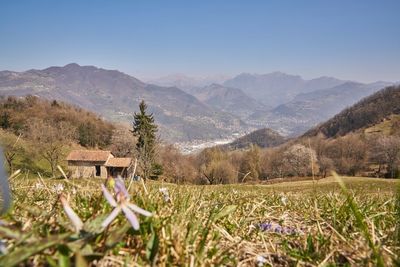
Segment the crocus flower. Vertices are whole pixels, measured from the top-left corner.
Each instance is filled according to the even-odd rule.
[[[57,193],[58,194],[60,194],[63,190],[64,192],[64,188],[63,184],[59,183],[59,184],[53,186],[53,191]]]
[[[0,255],[4,255],[8,253],[8,251],[5,241],[0,239]]]
[[[160,193],[162,194],[165,202],[170,202],[171,200],[169,195],[168,188],[162,187],[163,188],[159,188]]]
[[[256,258],[257,264],[257,266],[264,266],[267,262],[267,261],[263,256],[259,255],[258,254]]]
[[[287,200],[286,196],[282,195],[280,199],[282,204],[285,206],[287,205]]]
[[[103,228],[107,227],[118,215],[122,210],[128,220],[131,224],[134,229],[137,230],[139,229],[139,222],[134,212],[141,214],[148,217],[153,215],[149,212],[129,202],[130,198],[123,181],[118,178],[115,181],[115,186],[116,200],[103,184],[101,186],[104,196],[110,205],[114,207],[114,210],[110,214],[104,221],[102,224]]]
[[[258,223],[258,228],[263,231],[271,232],[279,234],[284,234],[291,235],[298,234],[302,234],[303,232],[296,229],[297,228],[289,227],[285,227],[275,223],[260,223],[259,225]]]
[[[83,223],[81,219],[79,217],[72,209],[70,206],[68,201],[62,193],[60,196],[60,200],[62,204],[64,210],[67,216],[70,220],[75,228],[76,232],[80,232],[80,231],[83,227]]]

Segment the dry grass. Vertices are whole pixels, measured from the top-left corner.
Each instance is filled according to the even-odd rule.
[[[104,232],[89,230],[85,233],[75,234],[59,203],[57,194],[52,188],[59,183],[64,184],[64,192],[71,194],[71,206],[88,225],[95,229],[98,223],[112,209],[103,199],[98,181],[88,180],[77,181],[45,180],[45,187],[35,185],[39,180],[18,178],[12,180],[15,203],[13,209],[3,220],[8,225],[0,227],[0,233],[9,253],[0,258],[0,264],[21,262],[27,265],[43,265],[82,264],[85,260],[89,265],[108,266],[145,266],[153,264],[159,266],[174,266],[178,265],[199,266],[225,265],[234,266],[253,266],[263,259],[265,266],[379,265],[381,259],[387,266],[398,264],[400,252],[399,244],[394,233],[399,220],[395,206],[396,180],[343,177],[349,192],[347,196],[332,177],[316,181],[301,181],[268,185],[238,185],[198,186],[163,184],[156,182],[147,182],[149,194],[145,194],[141,183],[134,183],[131,189],[132,201],[156,214],[150,218],[140,217],[141,229],[134,232],[122,215]],[[285,234],[262,230],[257,226],[261,223],[270,223],[295,230],[295,234]],[[159,192],[159,187],[168,187],[172,200],[167,204]],[[358,209],[362,217],[357,217],[353,208]],[[372,240],[372,245],[365,240],[369,235]]]

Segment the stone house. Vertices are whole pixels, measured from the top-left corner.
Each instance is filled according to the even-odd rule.
[[[113,155],[110,151],[96,150],[72,150],[66,159],[68,164],[68,170],[71,178],[88,178],[93,177],[100,178],[115,177],[119,175],[126,179],[129,176],[131,167],[132,159],[130,158],[118,158]]]

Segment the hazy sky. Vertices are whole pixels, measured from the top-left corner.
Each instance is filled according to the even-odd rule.
[[[74,62],[84,65],[94,65],[105,68],[116,69],[139,77],[152,77],[175,73],[184,73],[189,75],[236,74],[242,72],[265,73],[277,70],[303,76],[307,78],[325,75],[361,81],[385,80],[400,81],[400,0],[380,0],[306,1],[244,1],[223,0],[205,1],[125,1],[111,0],[97,1],[71,0],[66,1],[16,0],[0,0],[0,70],[24,70],[32,68],[45,68],[52,65],[63,65]]]

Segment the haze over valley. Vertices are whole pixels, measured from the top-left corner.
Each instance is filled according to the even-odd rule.
[[[322,77],[306,80],[299,76],[277,72],[266,74],[253,74],[243,73],[225,80],[220,77],[218,84],[216,79],[195,79],[184,75],[178,76],[164,77],[157,80],[157,85],[145,82],[117,70],[108,70],[93,66],[82,66],[72,63],[61,67],[55,66],[40,70],[34,69],[22,72],[17,72],[6,70],[0,72],[0,94],[4,96],[12,95],[17,96],[33,95],[67,102],[95,112],[112,121],[130,124],[139,102],[145,100],[160,127],[160,135],[163,140],[170,143],[179,143],[182,150],[189,151],[231,141],[256,129],[269,128],[286,137],[298,136],[317,124],[331,117],[352,104],[384,87],[393,84],[389,82],[377,82],[367,84],[328,77]]]

